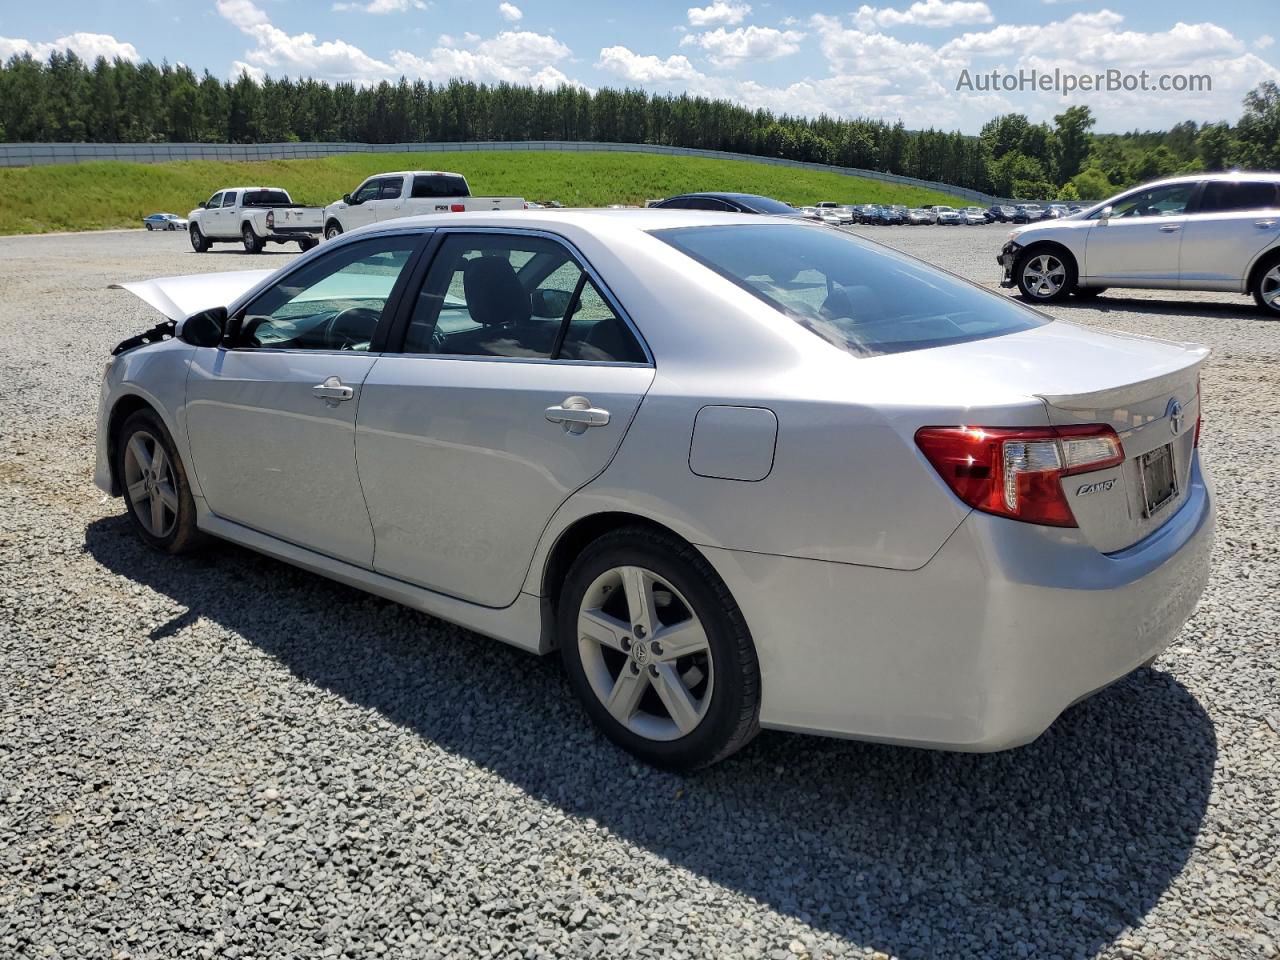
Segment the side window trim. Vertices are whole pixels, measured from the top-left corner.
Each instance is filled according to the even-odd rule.
[[[376,355],[386,352],[388,336],[406,301],[405,292],[411,277],[419,268],[432,238],[430,231],[397,231],[363,236],[349,243],[338,244],[328,255],[336,255],[349,245],[358,245],[383,238],[404,235],[416,237],[414,247],[390,292],[380,321],[376,328],[366,355]],[[322,257],[300,259],[295,268],[252,291],[243,302],[235,306],[233,321],[236,331],[253,304],[274,287],[284,282],[301,270],[315,265]],[[253,350],[259,352],[312,355],[330,352],[341,352],[292,347],[249,347],[241,346],[227,347],[224,343],[219,349]]]
[[[453,360],[540,363],[584,364],[611,366],[656,366],[652,351],[634,322],[591,264],[571,242],[559,234],[537,229],[456,226],[436,228],[413,271],[412,283],[403,291],[392,328],[382,352],[409,356],[436,357]],[[556,350],[549,358],[525,358],[405,353],[404,348],[413,309],[429,271],[446,236],[478,234],[520,237],[539,237],[558,243],[566,249],[584,274],[575,290],[574,307],[586,279],[590,280],[616,315],[626,326],[640,347],[646,359],[643,364],[621,361],[573,360],[555,358],[567,330],[567,323],[563,323],[556,342]]]

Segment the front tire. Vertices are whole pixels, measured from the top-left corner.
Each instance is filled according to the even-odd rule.
[[[146,226],[146,231],[151,232],[154,228],[152,224],[148,222],[145,226]]]
[[[192,224],[189,229],[190,240],[192,248],[197,253],[205,253],[210,249],[211,243],[204,236],[197,225]]]
[[[1045,247],[1033,247],[1021,256],[1015,268],[1015,275],[1020,292],[1025,299],[1039,303],[1060,301],[1072,292],[1076,285],[1076,268],[1070,257],[1058,249]]]
[[[342,226],[335,220],[330,220],[325,227],[324,236],[326,240],[332,240],[340,236],[343,232]]]
[[[134,528],[147,545],[166,554],[185,553],[198,546],[203,538],[196,527],[196,510],[185,469],[169,434],[160,418],[151,410],[140,410],[127,417],[115,441],[115,472]]]
[[[1280,318],[1280,257],[1275,257],[1265,263],[1257,272],[1252,291],[1256,302],[1260,310],[1265,314],[1274,318]]]
[[[571,566],[559,597],[558,639],[569,680],[586,711],[611,740],[651,765],[686,771],[711,764],[743,747],[758,731],[760,676],[754,647],[741,611],[712,567],[695,549],[671,536],[638,526],[610,532],[589,545]]]
[[[242,241],[245,252],[251,254],[256,254],[262,252],[264,245],[264,241],[256,235],[251,224],[245,223],[242,228]]]

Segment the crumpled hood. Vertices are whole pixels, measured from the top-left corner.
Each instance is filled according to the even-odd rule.
[[[109,288],[127,290],[172,320],[180,322],[195,313],[214,307],[229,305],[275,271],[269,270],[250,270],[216,273],[208,273],[111,284]]]

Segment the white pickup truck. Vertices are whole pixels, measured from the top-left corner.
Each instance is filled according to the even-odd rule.
[[[379,174],[368,178],[352,193],[344,195],[342,200],[329,205],[324,210],[324,237],[330,239],[351,230],[376,222],[424,214],[472,211],[517,210],[526,208],[525,199],[517,197],[473,197],[465,177],[456,173],[433,171],[402,171]]]
[[[304,252],[317,245],[322,230],[324,211],[318,207],[306,207],[293,202],[288,192],[278,187],[225,187],[189,214],[189,232],[192,248],[198,253],[204,253],[216,242],[241,241],[246,252],[259,253],[267,242],[278,243],[297,242]]]

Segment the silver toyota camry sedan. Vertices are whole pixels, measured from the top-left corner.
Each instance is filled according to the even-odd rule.
[[[558,649],[572,687],[605,735],[649,762],[680,769],[711,763],[742,747],[761,727],[958,750],[993,751],[1032,741],[1069,705],[1153,659],[1185,623],[1204,587],[1213,532],[1212,500],[1198,452],[1202,347],[1078,328],[843,230],[791,219],[689,211],[543,211],[415,217],[350,233],[274,270],[123,283],[171,319],[117,347],[100,389],[96,484],[123,499],[139,537],[158,550],[179,555],[209,536],[229,540],[540,654]]]

